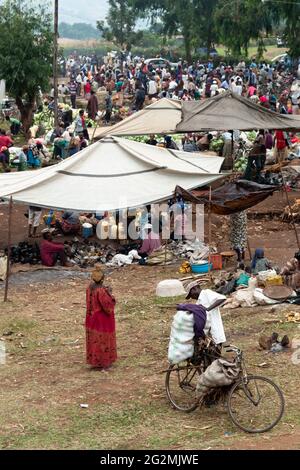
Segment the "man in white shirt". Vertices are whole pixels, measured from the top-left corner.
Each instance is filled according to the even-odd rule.
[[[209,311],[207,311],[207,317],[204,332],[206,335],[210,334],[215,343],[219,345],[226,342],[226,338],[223,324],[219,307],[218,307],[222,302],[226,300],[226,296],[217,293],[209,289],[201,290],[200,286],[196,282],[192,282],[187,288],[187,295],[186,299],[196,299],[198,296],[197,305],[201,305],[207,309],[216,306],[216,307]]]
[[[157,95],[158,90],[157,89],[157,84],[155,80],[155,77],[152,75],[148,83],[148,93],[149,99],[155,98]]]
[[[218,91],[218,85],[216,80],[213,80],[210,90],[211,94],[211,97],[215,96],[217,91]]]
[[[235,87],[235,93],[236,93],[241,96],[242,94],[243,88],[241,79],[237,79]]]
[[[177,81],[176,83],[175,79],[172,79],[170,83],[169,84],[169,92],[173,92],[177,87]]]

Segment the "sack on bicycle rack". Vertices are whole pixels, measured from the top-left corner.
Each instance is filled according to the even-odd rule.
[[[169,344],[168,359],[171,364],[176,364],[192,357],[194,353],[194,316],[188,312],[184,311],[178,311],[174,317],[171,329],[170,342]]]
[[[229,362],[224,359],[216,359],[205,371],[199,378],[196,389],[197,397],[199,398],[203,397],[212,389],[230,385],[235,382],[239,375],[240,369],[235,363]]]

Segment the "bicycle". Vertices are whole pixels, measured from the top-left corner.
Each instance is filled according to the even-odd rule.
[[[226,346],[226,352],[232,352],[236,353],[235,363],[240,369],[239,375],[232,385],[216,388],[200,400],[197,396],[196,389],[197,381],[200,376],[214,360],[222,357],[219,349],[210,338],[206,338],[200,348],[196,348],[193,358],[189,359],[183,363],[170,366],[166,373],[165,385],[168,399],[175,409],[189,413],[206,404],[217,403],[222,400],[226,403],[228,414],[234,424],[243,431],[254,434],[267,432],[276,426],[283,416],[285,404],[283,393],[273,381],[263,376],[248,374],[243,354],[240,349],[232,345]]]

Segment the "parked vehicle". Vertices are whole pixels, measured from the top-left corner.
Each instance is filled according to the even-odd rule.
[[[286,45],[284,39],[283,39],[279,37],[277,37],[277,46],[278,48],[283,47],[287,46]]]
[[[201,56],[207,56],[207,49],[206,47],[202,47],[197,49],[197,53]],[[214,58],[212,57],[217,57],[219,55],[217,50],[215,49],[217,48],[211,48],[209,53],[209,57]]]
[[[172,63],[166,59],[160,58],[149,58],[151,59],[146,59],[145,62],[146,65],[150,65],[154,68],[176,68],[178,65],[178,63]]]

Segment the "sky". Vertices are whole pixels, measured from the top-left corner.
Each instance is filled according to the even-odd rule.
[[[95,24],[97,20],[104,19],[107,13],[108,7],[108,0],[59,0],[59,12],[60,16],[59,21],[62,22],[73,23],[84,22],[88,23]]]
[[[89,23],[95,25],[98,20],[104,19],[108,11],[108,0],[59,0],[59,22],[66,22],[71,24],[81,22],[85,23]],[[35,4],[43,3],[43,0],[28,0],[28,3],[37,3]],[[0,0],[0,5],[2,4],[4,0]],[[54,1],[52,0],[45,0],[48,2]]]
[[[107,15],[109,7],[108,0],[59,0],[59,22],[65,22],[70,24],[79,23],[88,23],[96,26],[97,20],[104,20]],[[43,0],[20,0],[21,2],[26,1],[32,4],[39,4],[43,3]],[[44,0],[49,4],[54,4],[54,0]],[[0,0],[0,6],[4,1],[5,0]],[[144,24],[142,21],[137,24]]]

